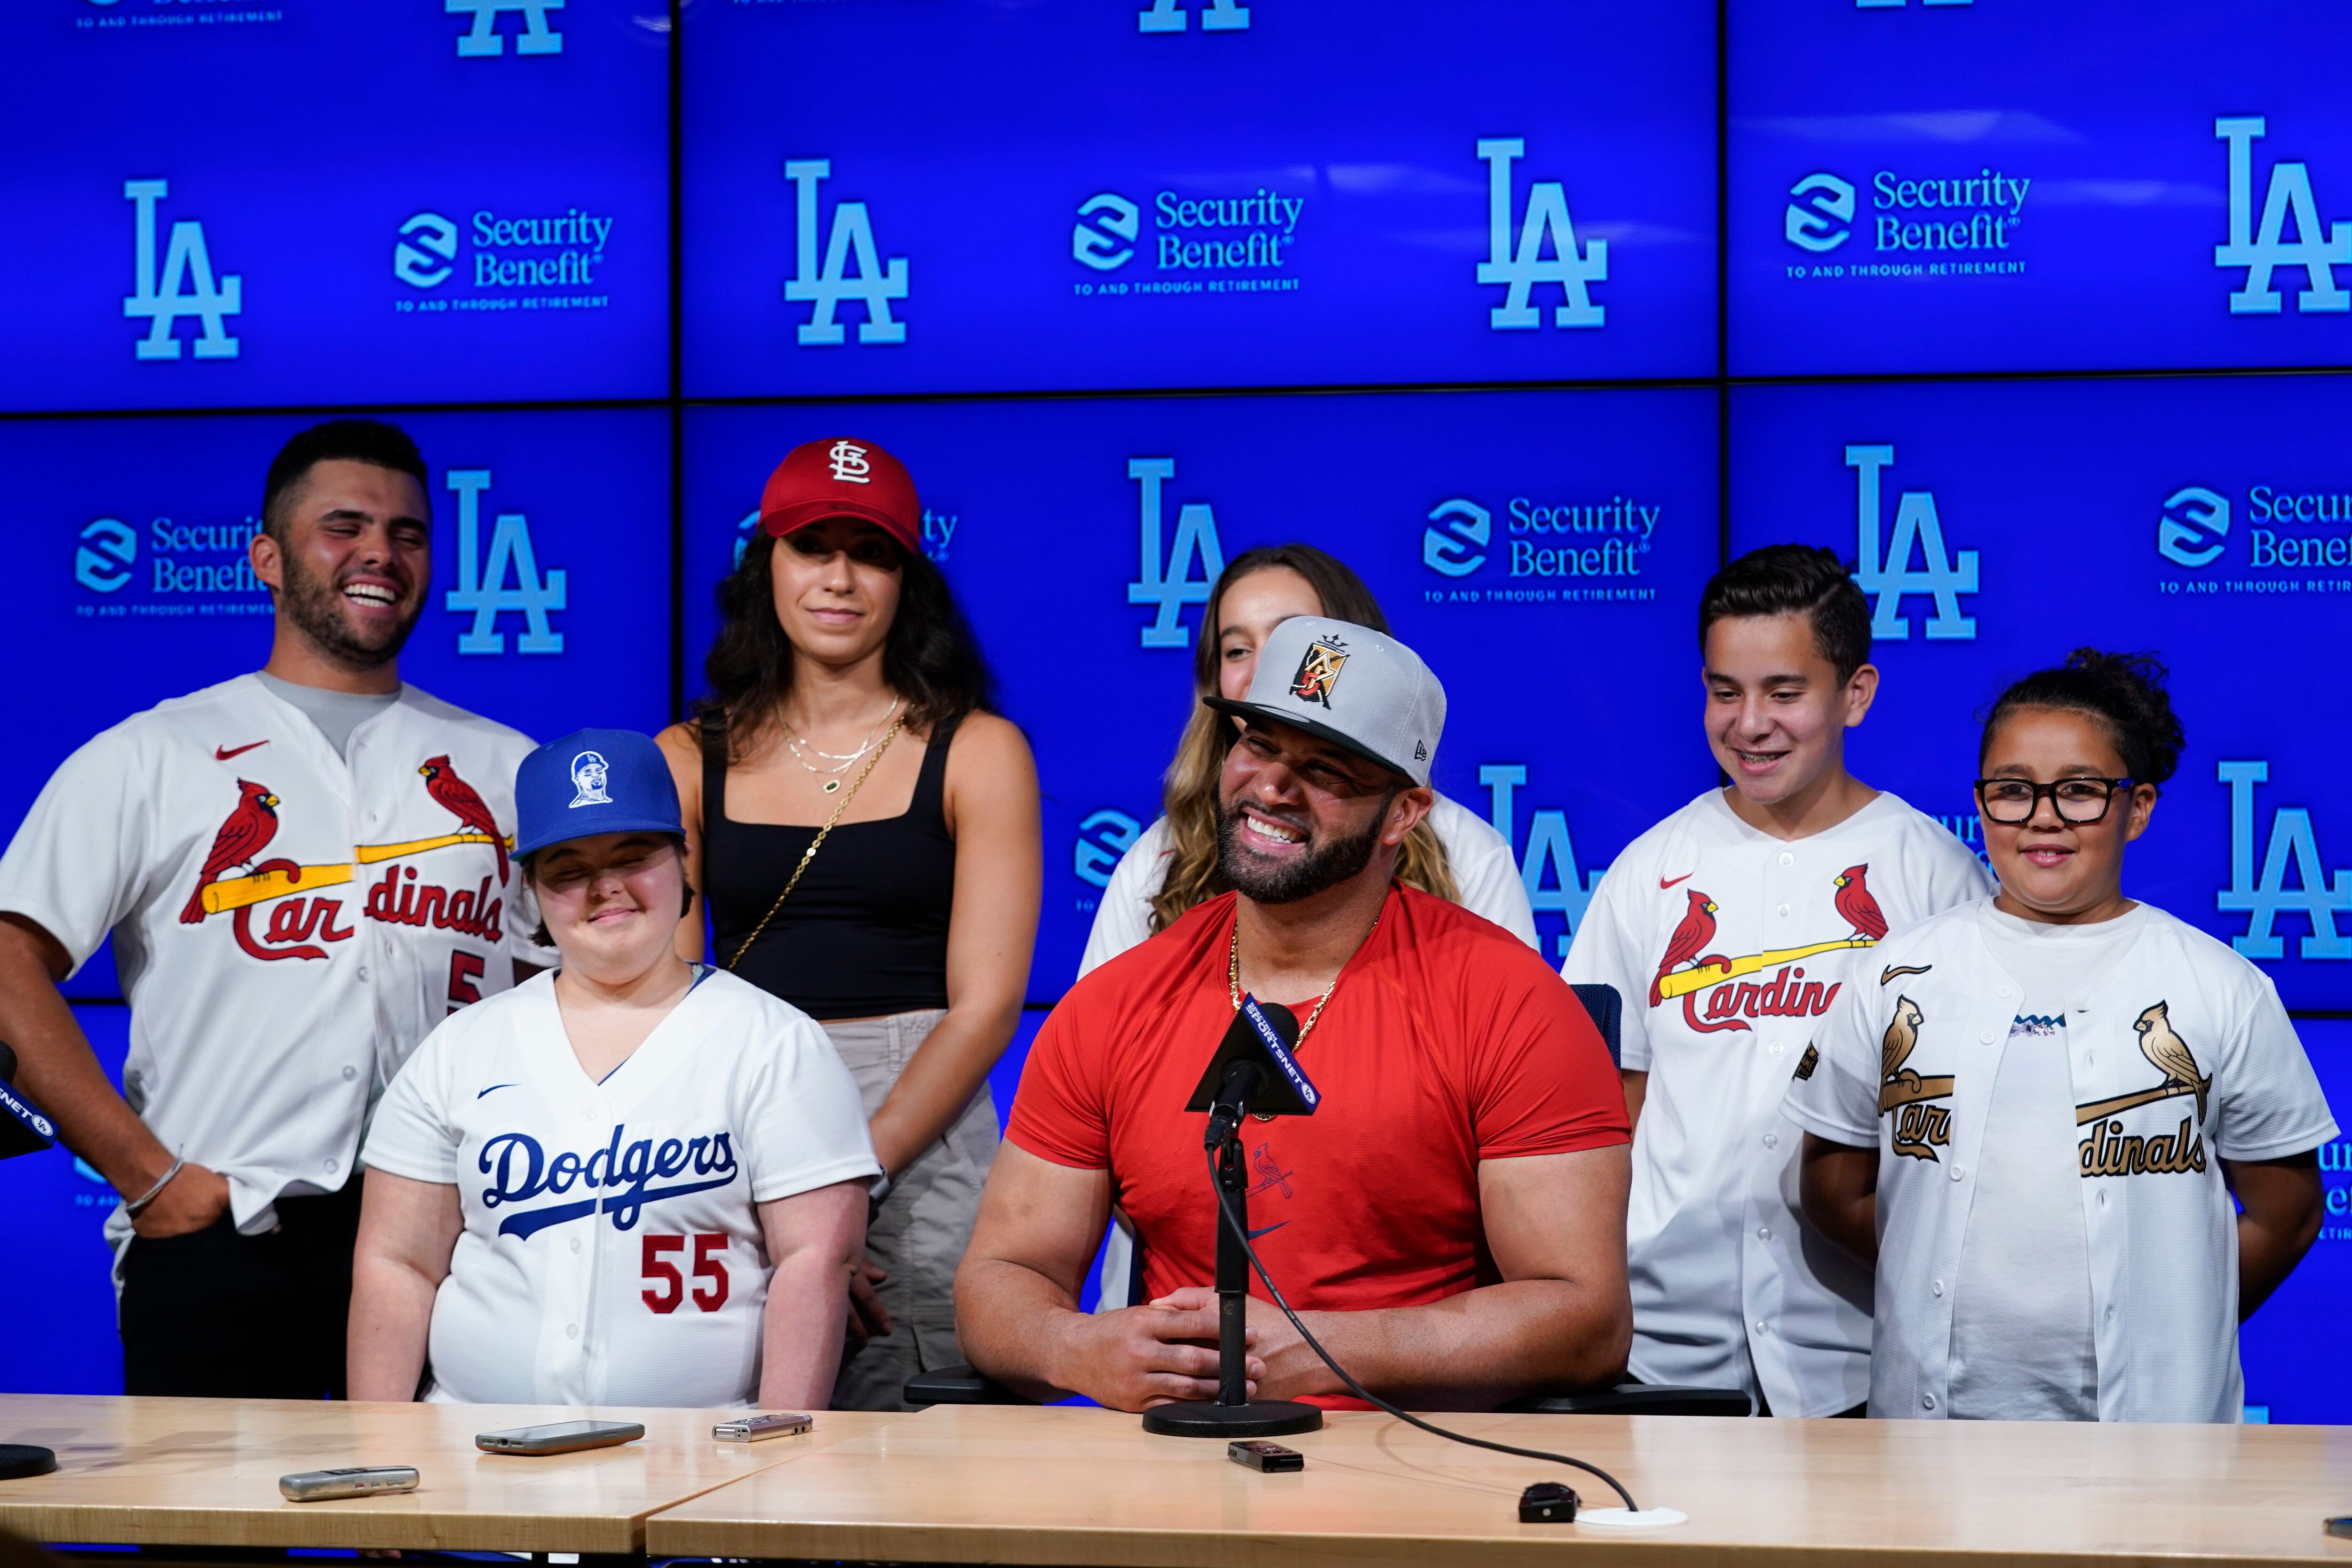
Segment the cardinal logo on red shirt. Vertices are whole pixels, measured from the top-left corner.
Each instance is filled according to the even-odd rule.
[[[238,867],[250,867],[276,836],[279,824],[276,810],[280,798],[266,785],[239,779],[240,798],[216,834],[188,901],[179,916],[183,924],[200,924],[205,917],[205,890],[225,872]]]
[[[488,837],[496,853],[499,883],[503,887],[509,879],[509,854],[506,840],[490,809],[475,789],[457,773],[447,754],[429,758],[417,769],[425,780],[425,788],[432,797],[459,818],[466,826]]]

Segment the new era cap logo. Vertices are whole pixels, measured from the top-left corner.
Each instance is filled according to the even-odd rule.
[[[1417,740],[1415,745],[1413,755],[1413,760],[1417,762],[1423,762],[1427,760],[1429,754],[1427,746],[1425,742]]]
[[[828,451],[832,478],[845,482],[864,484],[869,483],[871,469],[866,448],[845,440],[835,442]]]
[[[1318,702],[1328,710],[1331,707],[1330,692],[1349,655],[1343,645],[1334,640],[1318,639],[1309,645],[1289,685],[1289,694],[1305,701]]]

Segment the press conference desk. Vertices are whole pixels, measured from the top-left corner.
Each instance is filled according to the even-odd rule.
[[[1147,1436],[1134,1416],[1086,1408],[940,1407],[908,1416],[824,1413],[813,1434],[748,1446],[712,1443],[708,1411],[596,1412],[645,1421],[647,1438],[623,1447],[535,1459],[479,1454],[474,1432],[581,1414],[538,1408],[0,1396],[0,1441],[41,1442],[59,1451],[60,1473],[0,1483],[0,1527],[42,1541],[215,1547],[381,1547],[1148,1568],[1307,1568],[1370,1563],[1411,1568],[1543,1561],[1655,1568],[1787,1568],[1824,1557],[1985,1568],[2328,1562],[2352,1568],[2352,1543],[2324,1535],[2322,1519],[2352,1510],[2352,1428],[2153,1427],[1479,1415],[1451,1417],[1465,1431],[1526,1446],[1562,1447],[1617,1472],[1643,1503],[1684,1510],[1689,1523],[1640,1534],[1516,1521],[1517,1493],[1530,1480],[1569,1478],[1592,1506],[1608,1500],[1601,1483],[1555,1467],[1448,1444],[1376,1414],[1335,1415],[1324,1430],[1287,1440],[1309,1457],[1304,1474],[1263,1476],[1226,1461],[1223,1444]],[[398,1461],[424,1472],[415,1494],[296,1505],[277,1495],[277,1477],[295,1469]]]
[[[888,1415],[826,1414],[816,1432],[750,1445],[712,1442],[713,1412],[0,1394],[0,1442],[38,1443],[58,1452],[58,1473],[0,1482],[0,1528],[39,1542],[213,1547],[347,1547],[622,1553],[641,1552],[647,1516],[707,1490],[907,1418]],[[593,1415],[643,1422],[647,1436],[627,1446],[539,1458],[484,1454],[472,1442],[480,1431]],[[278,1494],[278,1479],[288,1472],[366,1464],[412,1464],[422,1473],[417,1491],[362,1500],[290,1503]]]
[[[1146,1436],[1134,1416],[1085,1408],[939,1407],[769,1468],[655,1515],[646,1528],[650,1554],[1094,1565],[1103,1568],[1303,1568],[1553,1563],[1780,1568],[1825,1557],[1961,1566],[2167,1563],[2167,1567],[2295,1560],[2352,1563],[2352,1542],[2326,1536],[2323,1518],[2352,1511],[2352,1430],[2316,1427],[2061,1426],[1891,1422],[1473,1415],[1454,1418],[1464,1431],[1523,1446],[1564,1448],[1617,1473],[1643,1505],[1682,1509],[1689,1523],[1641,1533],[1517,1522],[1517,1494],[1530,1480],[1569,1478],[1590,1505],[1612,1500],[1598,1480],[1552,1466],[1449,1444],[1377,1414],[1339,1414],[1321,1431],[1284,1440],[1308,1456],[1303,1474],[1261,1475],[1227,1461],[1222,1443]]]

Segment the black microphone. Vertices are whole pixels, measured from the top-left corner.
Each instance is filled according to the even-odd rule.
[[[0,1041],[0,1159],[43,1152],[54,1146],[56,1128],[47,1117],[14,1089],[12,1081],[17,1069],[16,1053],[5,1041]]]
[[[1233,1135],[1245,1114],[1248,1103],[1255,1095],[1265,1075],[1255,1063],[1242,1058],[1228,1063],[1212,1107],[1203,1139],[1203,1149],[1213,1151]],[[1246,1021],[1236,1018],[1236,1024],[1246,1027]]]

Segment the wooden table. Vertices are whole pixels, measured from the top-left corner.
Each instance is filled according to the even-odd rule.
[[[822,1414],[813,1433],[749,1445],[712,1441],[709,1427],[730,1412],[0,1394],[0,1440],[40,1444],[58,1451],[57,1474],[0,1482],[0,1527],[40,1542],[224,1547],[356,1547],[614,1553],[642,1552],[646,1517],[711,1489],[885,1427],[900,1415]],[[472,1443],[476,1432],[586,1416],[643,1422],[647,1436],[624,1447],[537,1458],[483,1454]],[[413,1464],[422,1474],[417,1491],[369,1499],[294,1503],[281,1498],[277,1479],[288,1472],[365,1464]]]
[[[650,1554],[1097,1565],[1106,1568],[1322,1568],[1558,1562],[1570,1551],[1580,1568],[1705,1563],[1782,1568],[1824,1560],[2086,1567],[2084,1558],[2168,1567],[2294,1560],[2352,1565],[2352,1543],[2325,1535],[2323,1518],[2352,1511],[2352,1430],[2327,1427],[2167,1426],[1475,1415],[1445,1418],[1475,1436],[1575,1454],[1615,1473],[1644,1505],[1682,1509],[1689,1523],[1643,1533],[1517,1522],[1517,1495],[1530,1480],[1568,1479],[1591,1507],[1615,1502],[1603,1484],[1582,1473],[1444,1442],[1378,1414],[1338,1414],[1321,1432],[1283,1439],[1308,1456],[1303,1474],[1263,1475],[1227,1461],[1223,1443],[1146,1436],[1134,1416],[1084,1408],[939,1407],[748,1477],[654,1516],[646,1531]]]

